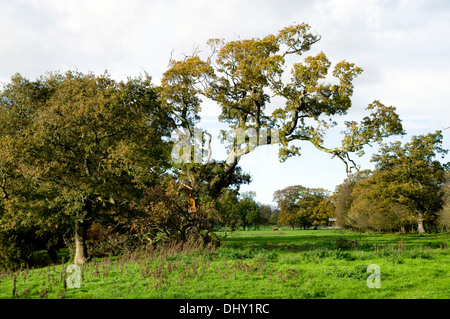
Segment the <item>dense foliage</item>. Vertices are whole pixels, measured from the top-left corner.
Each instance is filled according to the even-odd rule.
[[[4,235],[26,233],[28,237],[22,237],[23,247],[37,243],[25,238],[41,238],[51,253],[53,248],[60,247],[63,236],[75,231],[76,252],[75,259],[78,263],[85,263],[87,256],[85,241],[90,224],[94,221],[113,222],[118,216],[132,218],[137,213],[131,207],[143,197],[143,188],[155,185],[168,166],[169,143],[162,139],[169,134],[165,119],[165,111],[157,101],[156,95],[148,76],[121,82],[113,81],[108,74],[97,76],[90,74],[85,75],[77,72],[68,72],[64,74],[52,73],[31,82],[17,74],[2,90],[0,98],[0,149],[0,171],[2,175],[0,232]]]
[[[300,186],[291,186],[275,192],[274,195],[274,199],[278,205],[279,213],[277,222],[280,225],[290,226],[293,230],[296,226],[301,226],[306,229],[312,226],[327,225],[329,220],[333,216],[334,208],[332,201],[330,192],[323,189],[311,189],[298,185]]]
[[[424,234],[427,228],[435,229],[439,224],[445,225],[446,207],[444,202],[446,189],[449,185],[445,185],[448,166],[435,159],[440,154],[446,154],[447,150],[442,149],[442,135],[440,131],[424,135],[412,137],[411,141],[403,145],[399,142],[395,142],[382,146],[379,153],[374,155],[372,160],[376,163],[376,169],[372,172],[365,172],[349,177],[346,182],[337,188],[336,212],[340,225],[360,230],[397,231],[417,230],[419,234]]]
[[[382,153],[376,158],[377,172],[348,181],[334,198],[328,191],[295,186],[275,192],[278,210],[255,202],[253,194],[239,194],[240,185],[251,182],[251,176],[239,168],[240,159],[261,145],[278,144],[280,161],[301,154],[300,143],[304,142],[343,161],[349,174],[357,165],[351,155],[363,156],[365,145],[382,142],[385,137],[405,134],[394,106],[386,106],[376,99],[366,107],[367,114],[359,121],[345,121],[340,144],[330,148],[325,140],[326,134],[352,106],[353,81],[362,72],[361,68],[346,60],[333,64],[323,52],[312,56],[303,57],[321,38],[306,24],[297,24],[260,38],[231,41],[212,39],[207,42],[209,53],[205,58],[198,51],[179,61],[172,59],[158,86],[153,85],[149,74],[117,82],[108,74],[96,75],[77,72],[49,73],[33,81],[16,74],[0,91],[0,266],[10,268],[32,263],[36,251],[46,249],[50,258],[56,261],[58,249],[68,245],[76,264],[85,264],[90,255],[110,253],[171,240],[183,242],[195,237],[205,243],[220,244],[215,230],[225,227],[234,230],[238,227],[245,229],[268,223],[308,227],[326,225],[335,205],[339,220],[352,227],[363,229],[359,225],[374,214],[363,209],[367,204],[382,211],[393,210],[399,215],[381,222],[393,224],[391,228],[376,226],[380,221],[369,223],[377,229],[393,229],[413,222],[431,224],[439,220],[444,226],[448,210],[436,193],[443,183],[444,169],[432,160],[435,154],[445,152],[439,147],[442,137],[438,133],[416,138],[404,148],[399,144],[384,147]],[[222,141],[228,149],[227,159],[212,159],[211,134],[198,126],[204,101],[217,103],[221,111],[217,119],[229,126],[221,132]],[[379,193],[376,189],[390,190]]]

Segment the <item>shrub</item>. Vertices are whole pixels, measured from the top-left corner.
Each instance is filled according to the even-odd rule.
[[[338,277],[351,278],[360,280],[363,279],[367,278],[368,274],[367,273],[367,269],[368,265],[364,264],[359,264],[361,265],[356,265],[354,268],[346,270],[342,270],[336,269],[334,274]]]
[[[12,232],[4,232],[0,234],[0,270],[15,270],[22,267],[28,265],[31,260],[32,254],[32,248],[30,243],[24,238],[23,234]]]

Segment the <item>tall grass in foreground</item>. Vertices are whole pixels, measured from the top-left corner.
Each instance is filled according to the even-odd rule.
[[[347,233],[330,230],[322,230],[318,232],[298,231],[291,232],[269,233],[263,231],[235,233],[226,240],[220,248],[204,247],[195,242],[181,243],[168,243],[157,248],[151,247],[137,251],[93,260],[81,268],[81,288],[72,288],[67,284],[69,262],[39,269],[25,269],[15,272],[0,273],[0,298],[224,298],[450,298],[450,256],[447,237],[440,235],[417,237],[413,235],[367,235]],[[367,266],[376,263],[381,269],[381,289],[369,289],[366,282],[368,277]]]

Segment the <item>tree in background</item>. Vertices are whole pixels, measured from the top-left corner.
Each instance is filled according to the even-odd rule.
[[[372,160],[376,163],[376,169],[371,176],[357,183],[353,192],[353,199],[350,213],[348,219],[351,225],[359,229],[394,230],[399,229],[404,231],[406,227],[415,225],[419,234],[425,234],[425,223],[432,227],[436,226],[437,213],[442,208],[443,202],[441,189],[445,181],[446,166],[435,159],[440,154],[446,154],[448,150],[442,149],[442,132],[438,132],[412,137],[411,141],[403,145],[399,142],[395,142],[388,145],[383,145],[379,153],[374,155]]]
[[[220,221],[219,223],[221,227],[228,226],[232,232],[240,226],[242,226],[244,230],[253,224],[255,228],[260,225],[277,224],[277,210],[275,210],[269,205],[258,203],[255,200],[256,192],[245,192],[239,196],[238,191],[227,189],[223,193],[216,201]]]
[[[365,179],[359,181],[354,185],[352,195],[352,201],[351,206],[346,216],[346,225],[351,228],[360,231],[365,231],[369,230],[376,231],[395,231],[400,230],[404,232],[412,226],[415,219],[413,214],[402,204],[392,201],[392,199],[381,195],[375,190],[381,186],[376,179],[377,170],[374,173]]]
[[[373,173],[369,170],[362,171],[358,171],[349,175],[342,184],[338,185],[334,193],[335,212],[336,224],[340,227],[350,227],[351,225],[348,220],[348,216],[354,197],[352,194],[355,186],[358,182],[369,177]]]
[[[239,203],[239,193],[233,190],[227,189],[222,194],[217,200],[216,203],[220,221],[219,223],[221,227],[229,227],[231,231],[235,231],[240,224]]]
[[[277,205],[279,212],[278,219],[277,221],[279,225],[285,225],[289,226],[293,229],[301,223],[301,222],[297,213],[300,208],[297,203],[298,199],[300,196],[300,192],[304,190],[305,188],[301,186],[292,186],[276,191],[273,198]]]
[[[334,212],[334,206],[331,201],[331,195],[329,191],[323,189],[307,188],[299,185],[297,186],[291,186],[281,190],[276,191],[274,194],[274,201],[276,201],[280,212],[278,218],[278,225],[289,225],[293,230],[295,226],[303,226],[304,229],[314,226],[325,225]]]
[[[389,183],[389,185],[385,185],[383,193],[394,202],[406,206],[414,215],[416,220],[418,233],[421,234],[425,233],[424,221],[429,223],[430,226],[436,223],[436,214],[442,206],[442,196],[440,196],[440,189],[445,180],[445,165],[435,159],[439,154],[444,155],[448,151],[442,148],[442,135],[440,131],[437,132],[419,136],[412,137],[411,141],[402,146],[399,142],[384,145],[381,149],[380,154],[375,154],[373,160],[376,164],[376,168],[378,172],[377,176],[379,180],[379,184]]]
[[[334,217],[334,205],[331,194],[329,191],[322,189],[316,189],[313,196],[311,202],[312,208],[312,213],[311,218],[312,222],[311,225],[315,227],[320,226],[327,225],[330,218]]]
[[[238,207],[239,208],[240,224],[244,230],[252,225],[256,228],[260,221],[260,211],[258,203],[254,199],[257,193],[249,191],[251,192],[246,192],[241,194]]]
[[[163,136],[168,136],[166,112],[157,101],[156,94],[148,76],[120,82],[113,81],[108,74],[98,76],[70,71],[64,74],[51,73],[32,82],[16,74],[2,91],[0,97],[0,143],[2,151],[0,155],[0,170],[3,180],[1,189],[3,212],[1,217],[3,230],[13,229],[19,225],[33,225],[39,229],[65,229],[68,222],[73,226],[75,241],[75,263],[82,264],[86,262],[87,256],[86,237],[89,226],[93,221],[123,214],[137,214],[130,205],[142,198],[144,188],[157,183],[160,175],[167,167],[170,144],[163,140]]]
[[[278,211],[271,206],[272,205],[263,204],[259,204],[261,223],[268,225],[270,224],[274,226],[277,222],[278,215]]]

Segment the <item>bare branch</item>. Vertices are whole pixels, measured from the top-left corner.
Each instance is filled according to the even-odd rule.
[[[312,137],[304,135],[293,135],[288,137],[288,141],[299,140],[309,141],[311,144],[319,150],[330,154],[334,157],[338,157],[346,166],[346,174],[350,174],[353,168],[359,171],[358,165],[350,158],[349,151],[342,147],[331,148],[327,148],[316,142]],[[350,167],[349,163],[353,164]]]
[[[0,187],[4,195],[3,194],[3,199],[7,200],[9,197],[9,196],[6,190],[6,178],[4,174],[2,174],[2,184],[1,182]]]

